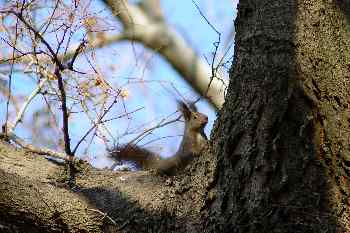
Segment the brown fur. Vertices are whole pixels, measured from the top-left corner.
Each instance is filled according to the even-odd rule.
[[[110,152],[111,157],[121,160],[134,162],[138,169],[155,169],[159,174],[174,175],[188,165],[194,157],[198,155],[207,143],[207,138],[204,132],[204,129],[208,121],[207,115],[197,112],[197,111],[194,105],[188,107],[184,102],[179,102],[179,110],[181,111],[185,121],[184,135],[178,150],[171,158],[163,159],[158,155],[148,150],[132,144],[132,145],[128,144],[124,146],[115,148],[114,150]]]

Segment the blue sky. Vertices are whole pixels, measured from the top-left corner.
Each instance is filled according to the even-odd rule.
[[[142,125],[152,120],[163,118],[176,110],[176,101],[179,97],[172,87],[175,86],[188,100],[195,100],[196,96],[192,90],[162,58],[140,45],[123,42],[114,44],[105,48],[96,50],[96,64],[101,69],[103,74],[111,78],[111,83],[119,86],[127,82],[130,77],[142,77],[150,82],[143,84],[128,84],[126,87],[131,96],[126,98],[124,104],[117,105],[111,115],[123,113],[124,108],[130,111],[139,107],[145,107],[142,111],[136,113],[129,119],[122,119],[108,123],[108,128],[117,137],[123,133],[126,127],[142,130]],[[189,42],[201,57],[210,57],[214,49],[213,43],[218,40],[218,35],[207,23],[200,14],[192,1],[171,1],[165,0],[161,2],[167,22]],[[232,29],[234,19],[236,15],[236,2],[229,0],[221,0],[219,5],[215,0],[197,1],[203,13],[221,34],[221,41],[225,41]],[[168,156],[175,152],[181,138],[183,123],[178,123],[156,130],[152,136],[144,140],[141,144],[145,143],[159,137],[167,137],[146,145],[148,148],[158,152],[163,156]],[[14,94],[20,93],[23,97],[28,95],[35,86],[35,82],[25,74],[17,73],[13,76]],[[73,146],[89,127],[88,120],[78,114],[71,118],[70,130]],[[92,144],[89,152],[91,161],[96,166],[100,167],[109,166],[109,162],[105,157],[105,146],[98,140]],[[208,136],[216,117],[215,112],[203,101],[199,101],[198,106],[199,110],[207,114],[210,121],[206,130]],[[91,10],[96,12],[103,17],[109,17],[112,24],[113,20],[105,6],[98,1],[92,1]],[[37,96],[31,105],[31,110],[26,115],[24,124],[30,124],[32,111],[39,109],[43,104],[43,99]],[[19,125],[15,132],[30,142],[32,138],[30,131]],[[4,121],[5,99],[1,98],[0,103],[1,114],[0,119],[2,125]],[[77,66],[82,69],[87,69],[87,65],[81,57]],[[130,135],[120,139],[121,143],[126,142],[136,135]],[[218,56],[220,57],[225,52],[222,42]],[[82,145],[78,154],[82,153],[85,145]],[[233,54],[231,50],[227,59]],[[110,69],[111,65],[118,68]]]

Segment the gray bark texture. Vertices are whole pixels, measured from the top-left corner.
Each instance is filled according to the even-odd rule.
[[[179,175],[173,178],[156,176],[151,172],[121,172],[115,173],[94,169],[86,165],[77,179],[77,189],[69,190],[56,181],[62,169],[37,155],[20,150],[4,142],[0,142],[0,231],[7,232],[192,232],[250,232],[254,233],[275,232],[350,232],[349,214],[350,134],[350,22],[348,1],[240,0],[236,25],[236,40],[235,55],[230,75],[230,83],[224,106],[220,112],[213,131],[210,144],[206,151]]]
[[[207,232],[350,232],[349,213],[350,137],[350,75],[350,40],[349,1],[294,1],[290,0],[264,1],[240,0],[236,22],[236,40],[235,55],[231,72],[228,94],[212,135],[214,157],[218,158],[216,182],[213,188],[217,196],[204,216]]]
[[[207,176],[212,173],[211,166],[206,165],[205,156],[195,161],[192,167],[186,168],[181,175],[174,177],[161,177],[151,171],[129,172],[112,172],[105,170],[96,170],[86,164],[82,164],[77,179],[77,187],[71,190],[60,182],[63,172],[63,168],[50,162],[39,155],[22,150],[0,140],[0,232],[14,233],[19,232],[23,233],[46,232],[197,232],[200,227],[199,210],[205,206],[205,194],[204,190],[210,180]]]

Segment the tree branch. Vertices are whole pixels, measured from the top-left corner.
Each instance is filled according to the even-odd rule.
[[[27,143],[12,132],[11,132],[6,135],[1,135],[0,133],[0,138],[3,138],[8,139],[12,141],[16,144],[23,148],[35,153],[42,155],[48,155],[53,157],[62,159],[66,159],[66,154],[62,153],[46,148],[39,147],[35,147],[34,145]]]
[[[27,100],[23,103],[22,107],[18,113],[16,117],[16,118],[12,124],[7,127],[8,128],[8,132],[12,132],[15,128],[19,122],[21,122],[25,112],[28,106],[36,95],[38,94],[44,85],[47,81],[49,79],[45,78],[43,79],[42,79],[38,85],[33,91],[26,99]]]
[[[16,16],[29,30],[33,32],[36,37],[40,39],[40,40],[46,47],[49,51],[51,55],[51,57],[54,63],[58,66],[60,70],[64,70],[65,68],[59,59],[58,60],[57,54],[56,54],[51,46],[38,31],[34,28],[25,20],[23,16],[22,11],[19,13],[15,11],[11,10],[7,12],[10,13]]]
[[[195,51],[168,25],[163,21],[155,21],[143,9],[136,5],[133,5],[124,0],[117,1],[109,0],[102,0],[106,5],[110,7],[114,15],[120,20],[124,27],[124,34],[126,35],[127,39],[136,41],[141,43],[145,46],[162,55],[173,67],[196,91],[210,102],[216,109],[220,109],[224,101],[224,92],[227,85],[225,81],[220,78],[210,79],[211,73],[210,68],[203,62],[199,58]],[[208,86],[211,81],[209,91]],[[207,89],[208,92],[206,96]]]
[[[69,158],[68,159],[70,162],[71,160],[70,156],[71,158],[73,155],[70,146],[69,130],[68,119],[68,112],[66,104],[66,95],[62,77],[60,72],[59,67],[56,67],[54,74],[56,75],[58,83],[58,87],[60,91],[60,95],[62,111],[63,129],[64,138],[65,146],[65,151]]]
[[[172,178],[176,185],[166,182],[166,178],[155,176],[150,172],[114,172],[98,170],[88,166],[81,175],[77,177],[79,192],[68,190],[54,179],[60,171],[58,166],[39,156],[19,149],[0,141],[0,210],[0,224],[12,223],[20,228],[14,228],[21,232],[29,232],[29,228],[34,232],[67,232],[118,232],[122,229],[126,232],[175,232],[183,233],[191,231],[197,232],[196,224],[203,201],[194,201],[194,196],[203,191],[201,187],[205,182],[198,176],[194,185],[189,188],[188,183],[183,185],[176,177]],[[191,170],[192,175],[200,170],[196,168],[195,172]],[[179,190],[186,190],[185,195]],[[178,208],[184,206],[190,208]]]

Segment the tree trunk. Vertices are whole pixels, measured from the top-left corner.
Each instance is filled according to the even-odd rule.
[[[234,60],[230,75],[230,84],[224,105],[212,135],[214,155],[218,157],[216,184],[213,188],[218,196],[203,215],[208,232],[350,232],[349,214],[350,134],[350,84],[349,80],[350,60],[350,40],[349,5],[348,1],[295,1],[291,0],[263,1],[240,0],[236,22],[236,44]]]

